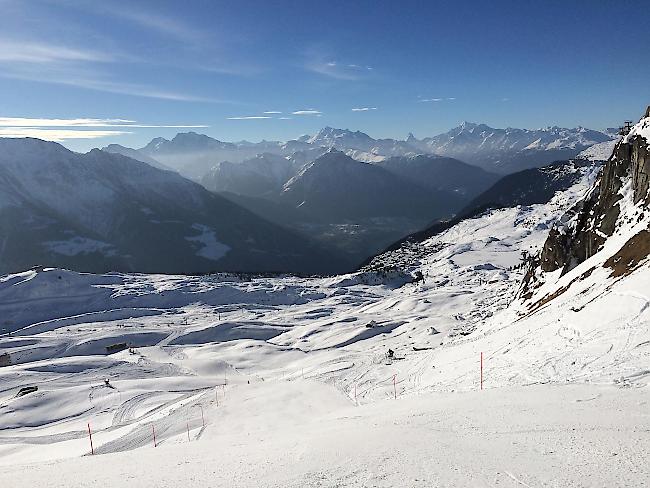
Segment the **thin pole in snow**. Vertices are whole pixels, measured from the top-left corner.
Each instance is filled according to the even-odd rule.
[[[152,429],[153,439],[154,447],[157,447],[156,436],[155,431],[155,427],[153,423],[152,424]]]
[[[219,406],[218,395],[218,389],[219,388],[215,387],[215,396],[216,404],[217,408]]]
[[[190,442],[189,424],[189,422],[187,422],[187,434],[188,442]]]
[[[93,445],[92,436],[91,430],[90,423],[88,423],[88,431],[90,443],[91,451],[91,455],[94,455],[94,449]]]
[[[396,390],[396,375],[395,373],[393,377],[394,391],[394,399],[398,398],[397,397]]]
[[[481,352],[480,355],[480,389],[483,390],[483,352]]]
[[[199,405],[199,406],[201,410],[202,422],[202,426],[205,427],[204,412],[202,405]]]
[[[354,396],[355,402],[358,406],[357,395],[357,386],[355,382],[354,389]]]

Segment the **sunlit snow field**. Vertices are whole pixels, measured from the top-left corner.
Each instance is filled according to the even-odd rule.
[[[9,353],[12,365],[0,368],[0,477],[16,486],[88,486],[102,483],[117,486],[129,480],[140,486],[178,486],[193,478],[193,486],[426,486],[439,483],[445,486],[642,486],[650,477],[645,461],[650,455],[650,316],[648,297],[650,274],[644,267],[618,283],[599,272],[533,313],[516,296],[524,271],[513,268],[522,262],[522,252],[538,252],[555,220],[584,194],[593,173],[578,185],[557,195],[549,204],[492,211],[458,225],[422,244],[418,256],[411,256],[408,272],[422,271],[424,283],[409,283],[402,273],[362,273],[326,278],[238,278],[233,276],[91,275],[50,268],[0,278],[1,353]],[[38,391],[16,398],[19,387],[38,385]],[[107,355],[107,347],[125,343],[127,349]],[[90,456],[89,426],[96,456]],[[481,392],[481,352],[484,366]]]

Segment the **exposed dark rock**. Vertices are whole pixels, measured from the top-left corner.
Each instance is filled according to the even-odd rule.
[[[544,271],[554,271],[561,268],[563,275],[596,253],[602,246],[606,239],[614,233],[620,210],[619,202],[622,197],[620,192],[626,180],[631,177],[634,202],[649,207],[648,192],[650,177],[650,161],[648,141],[644,138],[637,135],[623,140],[617,144],[612,155],[604,167],[596,187],[582,203],[582,208],[578,214],[574,226],[569,229],[552,228],[543,248],[541,256],[541,266]],[[650,106],[646,113],[650,113]]]
[[[605,262],[605,266],[612,269],[612,276],[617,277],[626,275],[632,272],[650,253],[650,231],[643,230],[628,240],[624,246],[614,255]]]
[[[631,182],[633,202],[640,207],[639,221],[650,206],[649,190],[650,172],[649,143],[644,137],[634,134],[628,135],[617,144],[612,155],[603,168],[597,182],[584,199],[567,212],[560,220],[560,224],[551,229],[540,254],[529,259],[527,265],[527,271],[518,294],[521,298],[528,300],[534,296],[534,290],[540,286],[544,280],[541,273],[561,270],[562,275],[567,273],[599,251],[607,239],[616,231],[621,210],[620,201],[623,197],[621,190],[627,182]],[[611,275],[615,277],[622,276],[634,270],[650,253],[650,229],[638,233],[633,237],[614,255],[605,262],[604,266],[611,269]],[[554,296],[548,296],[528,307],[532,309],[562,293],[566,286],[557,291]],[[640,124],[650,124],[650,108],[649,106]],[[571,282],[585,278],[584,274]]]

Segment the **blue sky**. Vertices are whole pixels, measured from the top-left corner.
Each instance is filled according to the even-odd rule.
[[[224,140],[290,139],[327,125],[364,131],[375,137],[405,138],[410,130],[419,138],[440,133],[466,120],[502,127],[585,126],[596,129],[615,125],[627,118],[637,118],[650,101],[650,9],[645,1],[475,1],[456,2],[244,1],[162,1],[0,0],[0,136],[30,135],[59,140],[72,149],[83,150],[113,142],[139,148],[155,136],[171,137],[178,131],[194,130]]]

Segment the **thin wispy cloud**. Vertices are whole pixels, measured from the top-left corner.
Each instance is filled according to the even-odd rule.
[[[31,63],[83,62],[111,62],[115,60],[115,56],[111,54],[72,47],[34,42],[27,42],[4,39],[0,39],[0,62]]]
[[[112,15],[116,16],[135,23],[140,26],[151,29],[167,36],[172,37],[180,41],[194,43],[200,43],[205,41],[210,37],[209,34],[173,18],[152,12],[150,9],[146,11],[140,11],[127,8],[111,8],[110,10]]]
[[[377,110],[377,107],[358,107],[356,108],[352,108],[351,111],[356,112],[364,112]]]
[[[203,43],[210,39],[210,33],[197,28],[184,22],[178,18],[170,15],[166,15],[159,9],[142,9],[132,2],[94,2],[71,0],[67,3],[79,10],[104,17],[109,16],[132,24],[138,27],[176,40],[185,43]]]
[[[278,111],[266,111],[262,113],[267,114],[271,114],[269,115],[277,114],[281,114],[284,112]]]
[[[117,82],[100,78],[87,70],[63,69],[58,68],[46,73],[42,68],[28,69],[15,68],[0,70],[0,77],[41,83],[65,85],[101,92],[172,101],[187,102],[216,103],[237,103],[232,101],[200,96],[179,92],[171,91],[148,85],[133,83]]]
[[[443,97],[437,98],[424,98],[418,97],[418,102],[427,103],[435,102],[452,101],[456,100],[456,98],[454,97],[442,98]]]
[[[257,120],[272,119],[272,117],[270,116],[237,116],[235,117],[228,117],[227,120]]]
[[[148,85],[111,80],[112,76],[106,67],[121,61],[131,60],[128,56],[59,45],[53,45],[36,42],[25,42],[0,38],[0,77],[25,81],[72,86],[103,92],[174,101],[217,103],[228,103],[223,100],[172,91]]]
[[[314,109],[307,109],[305,110],[299,110],[292,112],[292,115],[311,115],[318,116],[322,115],[322,112]]]
[[[88,130],[58,129],[50,129],[23,127],[2,127],[0,130],[0,137],[11,138],[23,138],[27,137],[56,142],[62,142],[67,140],[82,139],[94,139],[119,136],[133,133],[126,131],[110,131]]]
[[[347,67],[349,68],[361,70],[373,70],[373,68],[369,66],[363,66],[355,64],[348,64]]]
[[[130,130],[94,130],[98,128],[114,128],[127,129],[150,128],[205,128],[210,126],[202,125],[170,124],[143,124],[133,120],[120,118],[72,118],[68,119],[56,118],[0,117],[0,137],[16,138],[29,137],[58,142],[69,140],[82,140],[121,136],[134,133]]]
[[[168,124],[163,125],[155,124],[140,124],[135,121],[126,119],[109,119],[87,118],[64,119],[46,118],[1,117],[0,118],[0,127],[27,127],[31,128],[44,127],[83,127],[87,128],[100,127],[148,128],[206,128],[210,126],[204,125]]]

